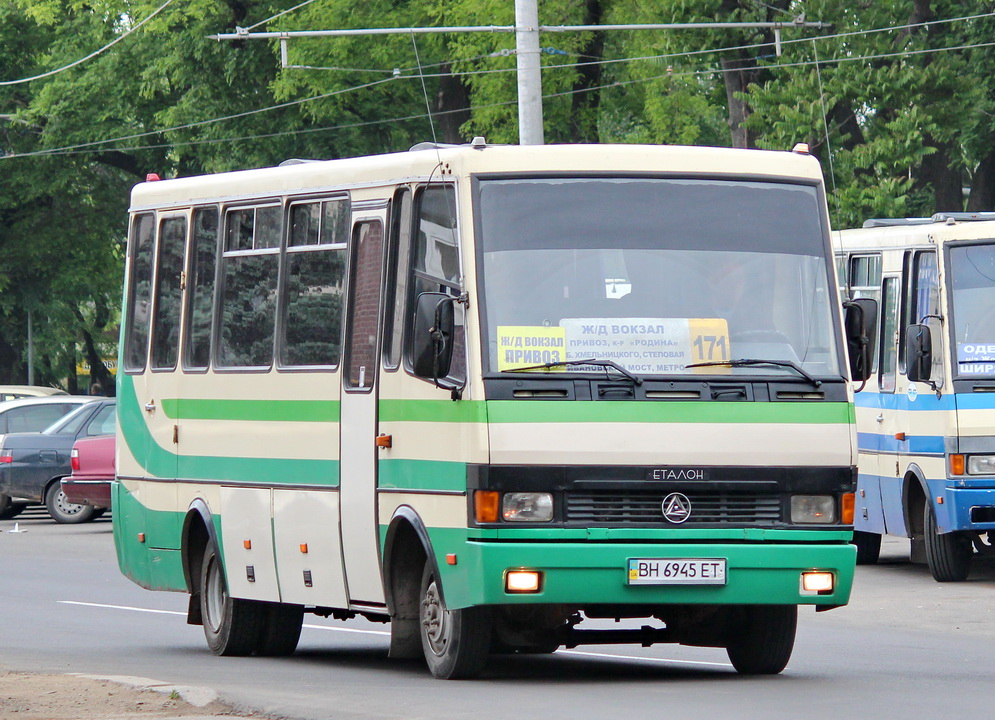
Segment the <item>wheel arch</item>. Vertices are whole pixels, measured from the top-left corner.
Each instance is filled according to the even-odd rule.
[[[923,514],[924,506],[929,495],[924,473],[917,464],[911,463],[906,471],[902,490],[904,518],[908,537],[921,536],[924,531]]]
[[[405,580],[412,581],[419,586],[424,562],[431,563],[437,575],[439,570],[429,534],[424,522],[415,509],[405,504],[396,509],[386,532],[383,553],[383,572],[386,603],[389,611],[393,614],[399,610],[396,588]],[[421,564],[415,562],[419,556],[425,559]],[[444,591],[440,586],[440,594]]]
[[[183,522],[181,537],[181,555],[184,580],[190,594],[187,617],[188,624],[202,625],[199,586],[204,553],[209,543],[214,546],[216,553],[221,551],[213,519],[213,515],[207,503],[201,498],[195,498],[189,507]]]

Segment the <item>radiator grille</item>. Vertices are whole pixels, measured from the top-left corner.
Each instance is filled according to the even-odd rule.
[[[667,493],[569,492],[566,498],[566,518],[568,522],[589,523],[657,523],[671,525],[662,515],[662,502]],[[720,523],[762,525],[773,525],[782,522],[782,507],[779,495],[763,495],[736,493],[719,493],[699,492],[685,494],[691,502],[691,516],[682,526],[700,523]]]

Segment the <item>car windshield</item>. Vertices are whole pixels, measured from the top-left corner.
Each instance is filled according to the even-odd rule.
[[[958,374],[969,376],[995,376],[995,243],[952,246],[949,255],[949,273],[952,295],[954,330]]]
[[[481,180],[477,199],[482,260],[483,308],[487,360],[490,371],[508,371],[560,360],[594,359],[615,362],[630,372],[645,375],[735,374],[800,376],[790,363],[815,376],[839,376],[839,347],[835,334],[822,214],[815,187],[782,183],[632,178]],[[773,360],[781,364],[746,363],[688,368],[690,364],[744,359]],[[604,372],[603,366],[554,368],[558,371]]]
[[[93,408],[93,403],[84,403],[78,408],[58,420],[41,432],[48,435],[61,434],[76,434],[89,417]]]

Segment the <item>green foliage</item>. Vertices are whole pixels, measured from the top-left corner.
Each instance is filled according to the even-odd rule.
[[[273,165],[289,157],[327,158],[397,151],[424,140],[463,141],[481,134],[491,142],[518,142],[515,35],[503,32],[380,35],[290,40],[287,68],[281,67],[279,42],[252,40],[217,42],[207,36],[243,27],[258,30],[515,25],[514,4],[507,0],[321,0],[271,19],[301,0],[177,0],[111,48],[74,67],[34,81],[0,86],[0,381],[25,380],[27,311],[34,321],[37,381],[71,383],[81,347],[112,355],[116,334],[129,189],[149,172],[175,176]],[[945,0],[849,2],[822,0],[539,0],[540,25],[791,21],[799,15],[833,24],[824,30],[785,27],[781,55],[775,56],[771,29],[726,29],[545,32],[540,38],[546,141],[746,145],[782,150],[806,141],[825,166],[834,226],[855,226],[870,216],[924,215],[966,206],[961,187],[972,188],[966,207],[991,211],[995,203],[995,83],[990,74],[995,48],[974,46],[990,42],[995,17],[915,25],[985,12],[989,5]],[[71,64],[121,38],[163,5],[164,0],[0,0],[0,80],[32,77]],[[235,317],[230,330],[252,332],[249,302],[244,329]],[[324,308],[330,297],[301,298],[301,304]],[[254,339],[237,344],[252,356]]]

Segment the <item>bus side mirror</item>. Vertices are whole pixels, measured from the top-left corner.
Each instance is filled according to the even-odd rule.
[[[425,292],[419,295],[416,301],[413,329],[412,350],[412,369],[415,376],[436,381],[449,374],[453,351],[453,338],[455,331],[455,315],[453,305],[456,298],[444,293]]]
[[[931,332],[929,326],[925,324],[913,324],[908,327],[906,334],[906,355],[907,367],[906,374],[910,382],[926,382],[930,380],[933,360]]]
[[[878,307],[877,301],[871,298],[860,298],[844,302],[844,324],[848,349],[851,380],[858,382],[864,382],[870,377],[873,358],[875,331]]]

